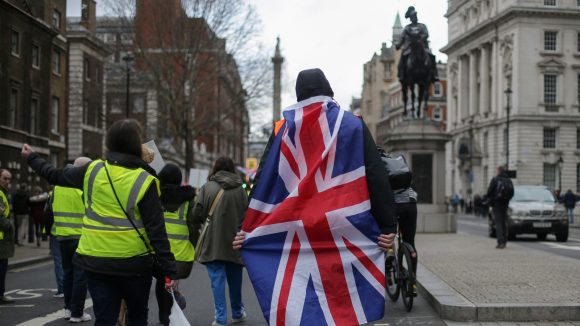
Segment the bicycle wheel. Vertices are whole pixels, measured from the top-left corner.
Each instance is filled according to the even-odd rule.
[[[400,290],[400,286],[398,278],[399,273],[398,272],[398,263],[395,257],[390,267],[387,266],[386,261],[385,264],[386,288],[387,294],[392,301],[396,302],[399,296]]]
[[[413,305],[414,297],[415,275],[413,271],[413,263],[410,250],[404,243],[399,250],[399,266],[401,286],[401,295],[403,303],[407,311],[411,311]]]

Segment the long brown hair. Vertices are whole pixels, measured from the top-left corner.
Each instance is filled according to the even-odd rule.
[[[222,171],[227,171],[233,173],[235,173],[235,167],[234,163],[232,159],[228,157],[219,157],[215,162],[212,170],[209,176],[210,177],[216,174],[217,172]]]

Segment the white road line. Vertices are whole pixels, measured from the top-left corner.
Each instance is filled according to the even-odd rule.
[[[484,224],[475,222],[459,220],[456,222],[459,224],[469,225],[487,229],[488,228],[488,224]]]
[[[36,305],[0,305],[0,308],[28,308],[33,307]]]
[[[550,243],[546,242],[545,244],[551,247],[559,249],[564,249],[569,250],[580,251],[580,246],[570,246],[562,244],[556,243]]]
[[[43,317],[40,317],[29,320],[23,323],[21,323],[15,326],[35,326],[44,325],[51,322],[55,321],[64,317],[64,309],[62,309],[49,314],[48,314]],[[92,307],[93,303],[91,298],[85,300],[85,309]]]

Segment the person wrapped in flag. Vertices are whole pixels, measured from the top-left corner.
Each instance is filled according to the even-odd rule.
[[[240,250],[265,318],[270,325],[359,325],[383,318],[385,300],[384,251],[392,247],[396,229],[393,195],[387,173],[368,129],[361,119],[342,109],[333,99],[334,94],[323,72],[319,68],[300,71],[296,84],[297,103],[283,110],[284,119],[277,123],[260,163],[250,203],[241,228],[233,243],[235,249]]]

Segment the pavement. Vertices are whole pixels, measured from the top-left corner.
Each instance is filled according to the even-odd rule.
[[[41,241],[41,245],[37,247],[36,243],[29,243],[26,241],[24,241],[22,246],[15,246],[15,256],[9,259],[8,264],[8,269],[11,270],[48,261],[50,261],[52,258],[49,251],[49,241]]]
[[[506,249],[495,249],[496,239],[464,234],[417,234],[416,243],[419,253],[418,280],[420,292],[431,304],[443,319],[461,323],[451,325],[500,325],[496,323],[478,323],[493,321],[580,321],[580,261],[540,250],[531,249],[509,241]],[[576,325],[574,322],[566,325]],[[477,323],[464,323],[471,321]]]

